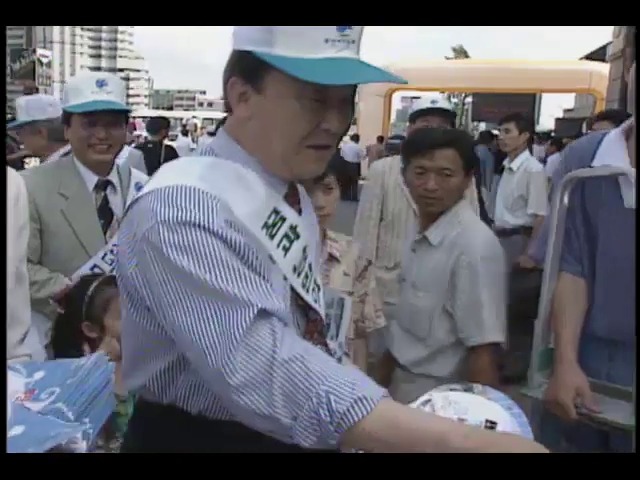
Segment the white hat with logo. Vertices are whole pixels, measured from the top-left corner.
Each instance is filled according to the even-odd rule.
[[[233,34],[233,49],[239,51],[249,51],[279,70],[298,79],[312,83],[326,85],[354,85],[374,83],[384,83],[407,84],[406,80],[361,60],[360,51],[364,26],[235,26]]]
[[[414,113],[418,111],[439,110],[442,110],[450,112],[455,112],[454,108],[450,101],[444,96],[439,94],[432,95],[428,95],[420,98],[413,103],[411,109],[411,113]]]
[[[130,112],[130,108],[126,104],[127,93],[125,83],[115,75],[103,72],[84,72],[71,78],[64,87],[62,103],[62,107],[65,112],[78,114],[105,111]]]
[[[40,121],[57,119],[61,117],[62,113],[62,109],[59,100],[52,96],[43,94],[35,94],[18,97],[16,100],[16,117],[15,121],[11,122],[7,125],[7,129],[15,129],[34,122]]]

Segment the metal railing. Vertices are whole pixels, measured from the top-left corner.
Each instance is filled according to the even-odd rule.
[[[535,324],[530,368],[528,375],[528,384],[523,393],[538,400],[542,398],[548,382],[553,362],[553,350],[550,317],[554,292],[560,269],[560,263],[568,209],[571,193],[578,182],[588,179],[606,177],[621,177],[629,174],[629,170],[616,167],[601,167],[581,169],[570,173],[563,179],[558,191],[553,197],[550,222],[550,228],[537,318]],[[599,414],[584,414],[583,420],[608,428],[616,428],[624,430],[635,430],[635,372],[634,374],[634,387],[630,388],[589,379],[591,387],[601,410]]]

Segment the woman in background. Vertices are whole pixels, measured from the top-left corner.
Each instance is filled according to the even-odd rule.
[[[311,198],[319,223],[322,238],[323,252],[323,282],[325,289],[330,288],[351,299],[352,303],[351,321],[348,327],[346,339],[347,354],[353,364],[365,372],[368,370],[367,337],[373,331],[385,326],[385,320],[382,313],[382,305],[375,288],[375,281],[371,262],[363,260],[359,255],[359,247],[350,237],[330,230],[329,225],[335,214],[341,197],[340,187],[338,183],[338,172],[343,161],[337,152],[327,170],[319,177],[309,182],[305,182],[304,186]]]

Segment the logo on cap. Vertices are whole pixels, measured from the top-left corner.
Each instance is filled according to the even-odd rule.
[[[336,30],[339,35],[343,36],[347,36],[351,34],[353,30],[353,26],[336,26]]]
[[[430,103],[431,106],[439,105],[437,104],[439,103],[437,99],[432,99]]]
[[[95,84],[98,89],[103,89],[107,87],[108,87],[108,83],[106,79],[102,78],[96,80]]]

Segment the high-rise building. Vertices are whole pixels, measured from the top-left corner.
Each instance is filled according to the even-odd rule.
[[[30,56],[29,52],[37,46],[37,37],[38,29],[43,27],[25,26],[6,26],[6,64],[8,67],[6,73],[7,84],[6,87],[6,94],[7,110],[12,112],[15,99],[22,94],[28,82],[26,78],[30,76],[29,71],[25,71],[25,61]],[[17,72],[13,70],[21,70],[20,75],[24,79],[20,80],[12,80]],[[21,65],[24,68],[14,68]],[[33,76],[35,72],[30,74]]]
[[[189,111],[198,110],[199,99],[206,96],[206,91],[200,90],[166,89],[154,89],[151,93],[151,109],[168,110]],[[201,108],[204,110],[208,108]]]
[[[54,95],[60,97],[65,84],[69,78],[83,71],[101,71],[116,74],[127,83],[128,104],[133,110],[148,108],[151,82],[146,61],[134,48],[134,26],[35,26],[33,27],[7,27],[7,58],[11,48],[21,47],[30,48],[42,48],[52,52],[52,84],[49,91]],[[8,87],[7,100],[20,94],[21,88],[14,85],[11,96]]]

